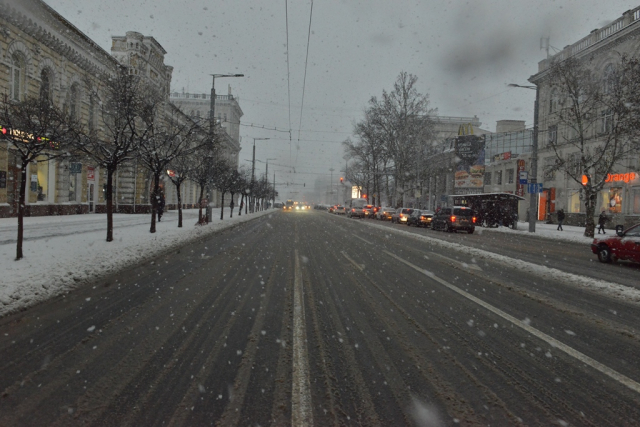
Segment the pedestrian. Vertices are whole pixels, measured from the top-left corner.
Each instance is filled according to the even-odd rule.
[[[565,218],[565,214],[563,209],[560,209],[557,214],[558,221],[558,225],[557,230],[562,231],[563,231],[562,225]]]
[[[598,233],[599,235],[602,231],[602,234],[606,234],[605,229],[604,227],[606,222],[609,220],[604,209],[602,209],[600,216],[599,214],[598,223]]]
[[[157,198],[157,206],[158,222],[161,222],[161,218],[163,214],[165,205],[165,198],[162,189],[160,189]]]

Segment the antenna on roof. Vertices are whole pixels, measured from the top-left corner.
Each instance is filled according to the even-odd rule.
[[[550,38],[551,37],[541,37],[540,40],[540,50],[545,49],[547,58],[548,60],[549,56]]]

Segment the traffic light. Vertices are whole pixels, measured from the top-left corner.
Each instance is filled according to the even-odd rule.
[[[342,176],[340,179],[341,184],[342,182],[343,184],[344,179]]]

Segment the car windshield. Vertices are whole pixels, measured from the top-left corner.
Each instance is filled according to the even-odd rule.
[[[629,0],[485,1],[301,0],[5,0],[0,13],[0,426],[639,426],[640,420],[640,50],[640,4]]]

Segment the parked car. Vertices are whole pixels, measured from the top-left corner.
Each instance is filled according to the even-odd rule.
[[[378,210],[376,213],[375,218],[379,220],[390,220],[392,219],[392,215],[396,212],[396,209],[392,207],[380,207],[382,208],[378,208]]]
[[[604,237],[596,237],[591,245],[592,252],[597,255],[600,262],[607,263],[619,259],[632,261],[640,263],[640,224],[637,224],[625,230],[620,226],[616,227],[616,235]]]
[[[338,215],[345,215],[346,213],[346,208],[343,206],[336,206],[334,210],[334,213]]]
[[[443,231],[450,232],[462,230],[467,231],[470,235],[475,231],[475,227],[477,220],[476,214],[474,210],[468,207],[462,206],[455,206],[451,208],[443,208],[433,216],[431,225],[434,230],[438,229]]]
[[[407,220],[407,225],[409,226],[413,225],[419,227],[430,227],[434,213],[433,211],[425,210],[414,210]]]
[[[391,221],[397,223],[401,224],[405,224],[408,218],[414,210],[415,209],[409,208],[399,208],[392,216],[392,217]]]
[[[329,206],[328,211],[328,213],[335,213],[335,211],[336,205],[331,205],[333,206]]]

